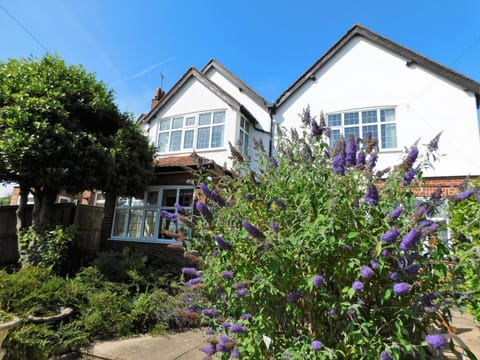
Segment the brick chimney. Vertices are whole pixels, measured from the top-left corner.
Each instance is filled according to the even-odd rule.
[[[152,97],[151,105],[151,109],[152,109],[159,103],[161,99],[165,94],[165,92],[159,88],[157,88],[155,92],[155,94],[153,98]]]

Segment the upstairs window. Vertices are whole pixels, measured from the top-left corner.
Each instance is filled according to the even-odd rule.
[[[225,111],[215,111],[168,118],[160,119],[157,147],[159,153],[178,152],[199,149],[211,149],[224,147]]]
[[[250,124],[242,115],[240,123],[239,145],[241,151],[243,155],[248,155],[249,139],[249,132]]]
[[[396,121],[395,108],[379,108],[357,111],[352,111],[327,114],[327,123],[331,130],[330,145],[332,148],[342,135],[346,140],[351,133],[357,138],[365,138],[370,131],[372,138],[378,139],[378,142],[380,150],[397,149]]]

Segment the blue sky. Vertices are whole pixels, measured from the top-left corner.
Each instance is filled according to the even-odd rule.
[[[269,101],[274,101],[292,82],[327,50],[354,24],[359,23],[380,34],[480,82],[480,0],[350,1],[318,1],[184,0],[140,0],[136,1],[90,0],[74,1],[62,0],[0,0],[0,61],[12,58],[35,56],[40,57],[47,51],[58,54],[70,64],[82,64],[115,91],[120,109],[133,112],[136,116],[148,111],[155,88],[160,86],[162,71],[165,75],[162,87],[167,91],[191,65],[201,69],[211,58],[215,58]]]

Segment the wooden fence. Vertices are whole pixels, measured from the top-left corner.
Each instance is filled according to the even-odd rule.
[[[79,249],[90,250],[97,250],[99,246],[101,229],[103,214],[103,208],[91,206],[59,203],[55,205],[54,222],[66,226],[71,225],[75,225],[77,231],[74,245]],[[18,249],[16,231],[16,214],[17,206],[0,206],[0,264],[5,264],[17,262],[18,257]],[[31,220],[32,206],[27,206],[27,224],[31,224]]]

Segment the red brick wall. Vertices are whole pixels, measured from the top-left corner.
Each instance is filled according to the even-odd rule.
[[[446,177],[442,178],[425,178],[422,184],[413,188],[415,195],[418,196],[430,197],[435,190],[440,186],[442,190],[442,197],[448,198],[452,197],[459,192],[459,186],[463,184],[465,180],[465,177]]]

